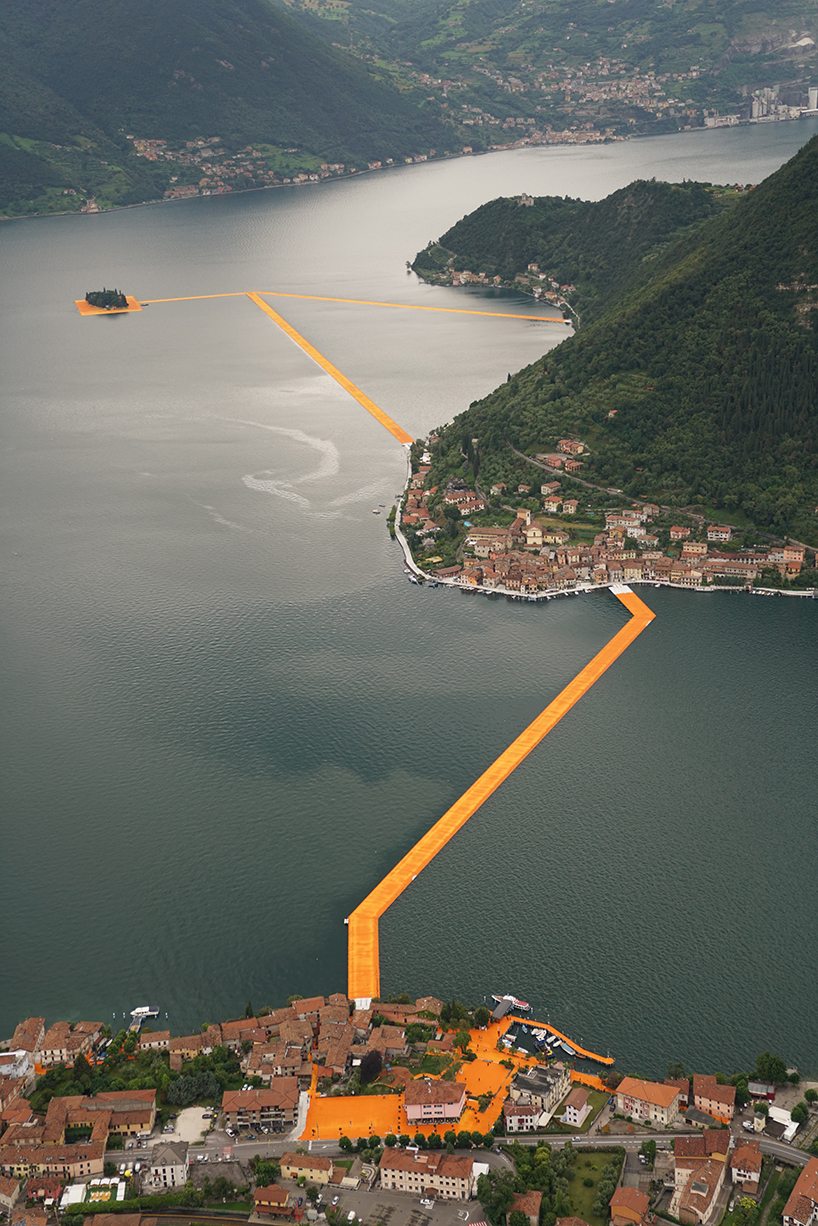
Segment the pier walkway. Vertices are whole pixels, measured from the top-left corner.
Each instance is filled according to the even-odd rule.
[[[577,1056],[610,1066],[614,1064],[614,1058],[610,1056],[603,1056],[583,1047],[572,1039],[562,1033],[549,1023],[530,1020],[526,1018],[514,1015],[508,1015],[509,1023],[517,1022],[527,1026],[529,1030],[542,1029],[547,1031],[571,1047]]]
[[[637,637],[656,615],[626,585],[612,585],[610,590],[633,615],[628,622],[434,825],[354,911],[348,919],[348,996],[362,1003],[380,995],[378,921],[387,909],[488,798]]]

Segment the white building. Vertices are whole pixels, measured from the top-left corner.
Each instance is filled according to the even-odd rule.
[[[157,1189],[184,1187],[188,1178],[189,1164],[187,1143],[182,1141],[160,1143],[155,1146],[152,1153],[148,1176],[150,1183]]]

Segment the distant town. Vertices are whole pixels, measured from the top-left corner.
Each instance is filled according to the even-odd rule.
[[[512,996],[495,996],[492,1009],[425,997],[363,1002],[335,993],[259,1010],[179,1037],[151,1028],[160,1011],[149,1006],[134,1009],[127,1030],[87,1021],[45,1023],[44,1017],[27,1017],[0,1046],[0,1207],[13,1226],[40,1226],[97,1217],[101,1226],[155,1226],[157,1212],[178,1221],[317,1221],[418,1226],[473,1220],[507,1226],[535,1226],[657,1226],[660,1219],[692,1226],[814,1226],[818,1211],[818,1087],[770,1052],[760,1053],[754,1069],[739,1074],[689,1073],[675,1062],[662,1082],[619,1074],[605,1056],[597,1072],[551,1024],[527,1019]]]
[[[729,523],[708,522],[700,513],[677,511],[648,502],[629,502],[618,489],[603,491],[581,482],[586,443],[576,439],[556,439],[553,450],[527,457],[550,478],[537,484],[494,482],[485,493],[452,473],[440,484],[433,480],[433,453],[438,436],[432,435],[413,449],[413,469],[396,524],[414,577],[519,597],[536,598],[613,584],[651,583],[698,589],[739,588],[749,591],[788,591],[814,596],[816,557],[803,544],[792,542],[749,546],[743,543],[744,532]],[[612,495],[620,506],[604,506]]]

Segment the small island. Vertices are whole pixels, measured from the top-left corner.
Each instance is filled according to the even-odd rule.
[[[143,310],[140,304],[133,296],[127,296],[117,289],[108,289],[103,286],[103,290],[88,291],[83,300],[75,300],[75,304],[82,315],[94,315],[122,313]]]
[[[102,309],[127,309],[128,303],[126,296],[116,289],[110,290],[104,288],[100,291],[90,291],[85,294],[85,301],[91,306]]]

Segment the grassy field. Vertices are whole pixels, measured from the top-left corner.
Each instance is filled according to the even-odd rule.
[[[582,1153],[575,1165],[576,1178],[570,1183],[570,1198],[572,1215],[580,1218],[591,1226],[604,1226],[608,1215],[599,1216],[594,1213],[592,1208],[597,1192],[597,1187],[602,1170],[611,1161],[612,1155],[596,1154],[587,1154]],[[585,1180],[593,1182],[591,1187],[585,1187]]]

